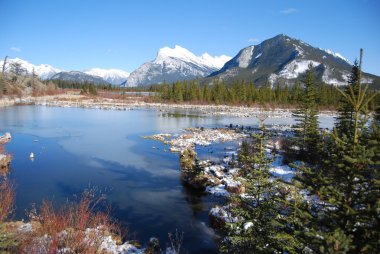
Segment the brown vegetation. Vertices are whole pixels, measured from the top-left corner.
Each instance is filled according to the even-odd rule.
[[[0,223],[4,222],[11,214],[12,213],[14,208],[15,192],[13,184],[7,179],[0,179]]]
[[[106,253],[106,250],[101,250],[101,245],[108,236],[112,236],[112,239],[116,239],[118,244],[122,242],[120,226],[112,220],[109,214],[109,208],[106,212],[97,210],[98,205],[104,200],[103,196],[96,198],[93,191],[85,191],[78,202],[69,202],[57,209],[53,205],[51,201],[44,201],[40,209],[34,209],[30,214],[30,223],[16,222],[5,223],[5,221],[13,211],[13,205],[15,197],[15,191],[13,185],[7,180],[2,180],[0,184],[0,251],[7,251],[4,253],[57,253],[60,251],[72,253]]]
[[[103,198],[94,198],[93,191],[85,191],[82,196],[79,202],[68,202],[57,210],[50,201],[44,201],[39,212],[35,210],[29,215],[32,222],[36,227],[24,240],[20,245],[21,250],[31,253],[39,253],[43,250],[47,250],[47,253],[54,253],[60,249],[69,249],[71,253],[98,253],[105,236],[111,235],[120,237],[121,233],[120,227],[111,218],[108,212],[96,211],[96,207]]]

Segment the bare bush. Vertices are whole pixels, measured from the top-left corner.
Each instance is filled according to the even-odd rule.
[[[170,246],[168,248],[169,252],[168,250],[167,252],[175,254],[180,254],[185,252],[182,250],[183,238],[184,233],[183,232],[179,233],[178,230],[176,230],[174,235],[171,233],[168,234]]]
[[[4,222],[11,214],[12,213],[14,209],[15,193],[14,185],[7,179],[0,179],[0,223]]]
[[[109,209],[105,212],[96,210],[97,205],[102,201],[104,197],[94,198],[92,191],[85,191],[78,202],[68,202],[59,209],[54,208],[53,203],[49,201],[44,201],[39,212],[33,211],[30,217],[33,224],[38,225],[34,231],[30,233],[29,237],[25,238],[21,244],[21,249],[28,253],[38,253],[42,252],[51,253],[55,253],[60,250],[67,249],[72,253],[98,253],[105,236],[109,235],[120,236],[121,232],[119,225],[112,220],[109,213]]]

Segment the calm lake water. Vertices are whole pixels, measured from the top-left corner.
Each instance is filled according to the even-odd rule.
[[[89,186],[94,186],[105,191],[112,209],[112,215],[128,227],[129,237],[146,243],[151,236],[158,237],[163,244],[168,241],[168,232],[184,232],[184,248],[191,253],[218,253],[215,242],[216,234],[209,226],[208,211],[221,200],[217,198],[195,192],[185,187],[181,182],[178,155],[165,151],[166,147],[160,142],[141,138],[141,136],[162,133],[177,133],[182,129],[189,127],[221,127],[231,123],[249,126],[256,126],[258,122],[256,118],[241,118],[210,116],[197,118],[197,112],[173,111],[169,114],[151,109],[142,109],[127,111],[108,111],[92,109],[70,108],[57,108],[33,106],[15,106],[0,109],[0,132],[10,131],[12,135],[12,141],[6,145],[6,151],[13,155],[11,178],[15,180],[17,193],[15,219],[26,218],[26,211],[31,209],[32,204],[40,204],[43,199],[50,199],[58,204],[80,193]],[[233,142],[225,144],[217,144],[205,149],[200,149],[199,153],[202,158],[222,158],[225,152],[224,148],[237,145]],[[266,123],[292,123],[292,119],[268,119]],[[332,116],[322,119],[323,127],[330,127],[333,122]],[[31,161],[28,156],[32,151],[35,155],[35,160]]]

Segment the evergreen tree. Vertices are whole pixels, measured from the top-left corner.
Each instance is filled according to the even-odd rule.
[[[369,102],[376,94],[368,96],[368,85],[364,89],[361,84],[361,71],[362,53],[361,51],[357,90],[352,87],[340,92],[347,103],[353,110],[351,136],[339,132],[341,128],[336,128],[325,145],[326,149],[325,159],[319,168],[302,167],[295,180],[295,184],[312,198],[312,204],[304,202],[305,208],[299,217],[303,220],[304,229],[300,231],[299,237],[305,246],[316,253],[379,253],[379,229],[380,225],[379,220],[380,203],[379,199],[380,189],[380,164],[374,159],[379,152],[379,148],[374,140],[374,136],[369,134],[374,131],[367,127],[368,115],[366,108]]]
[[[283,200],[279,199],[278,181],[272,179],[269,170],[269,166],[272,160],[265,154],[265,143],[268,138],[268,134],[265,129],[265,127],[262,123],[260,133],[254,135],[253,144],[244,143],[242,149],[239,154],[239,162],[242,169],[241,173],[245,188],[245,195],[234,195],[231,199],[231,215],[236,219],[231,223],[227,223],[226,227],[227,237],[222,247],[222,251],[233,253],[280,253],[285,251],[287,253],[295,253],[298,248],[297,242],[292,235],[288,233],[285,229],[289,223],[285,223],[280,219],[283,208]]]
[[[354,116],[354,110],[352,104],[343,96],[341,96],[340,103],[338,110],[338,115],[336,125],[337,130],[338,128],[338,133],[341,133],[343,135],[348,135],[350,136],[354,134],[352,133],[354,121],[353,114]],[[351,89],[356,96],[358,92],[359,74],[359,68],[358,63],[359,62],[355,61],[353,66],[351,72],[348,82],[348,86],[346,86],[344,90],[345,94],[349,94]]]
[[[94,84],[90,84],[88,90],[89,93],[93,95],[97,95],[97,90],[95,85]]]
[[[305,79],[303,81],[304,85],[304,89],[302,99],[300,104],[300,108],[294,112],[293,116],[295,117],[297,123],[294,127],[295,137],[295,143],[299,148],[299,153],[301,160],[309,162],[314,162],[318,160],[318,146],[320,138],[318,127],[318,113],[316,101],[316,87],[314,79],[314,72],[312,64],[309,64],[309,67],[306,73]]]
[[[178,81],[173,84],[173,98],[175,102],[182,102],[183,100],[183,93],[181,83]]]
[[[205,84],[203,90],[203,98],[205,102],[211,102],[212,97],[210,89],[209,90],[209,85],[207,84]]]

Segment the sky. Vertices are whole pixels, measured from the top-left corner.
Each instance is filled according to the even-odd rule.
[[[128,71],[133,71],[145,62],[155,59],[158,49],[167,46],[181,45],[197,55],[207,52],[212,56],[224,54],[233,57],[244,47],[256,44],[282,33],[320,48],[329,49],[339,53],[352,62],[358,57],[360,48],[364,49],[363,70],[380,76],[380,0],[265,0],[193,0],[189,1],[181,0],[124,0],[53,0],[0,0],[0,58],[9,57],[18,57],[35,64],[47,64],[67,70],[84,70],[95,67],[104,68],[116,68]]]

